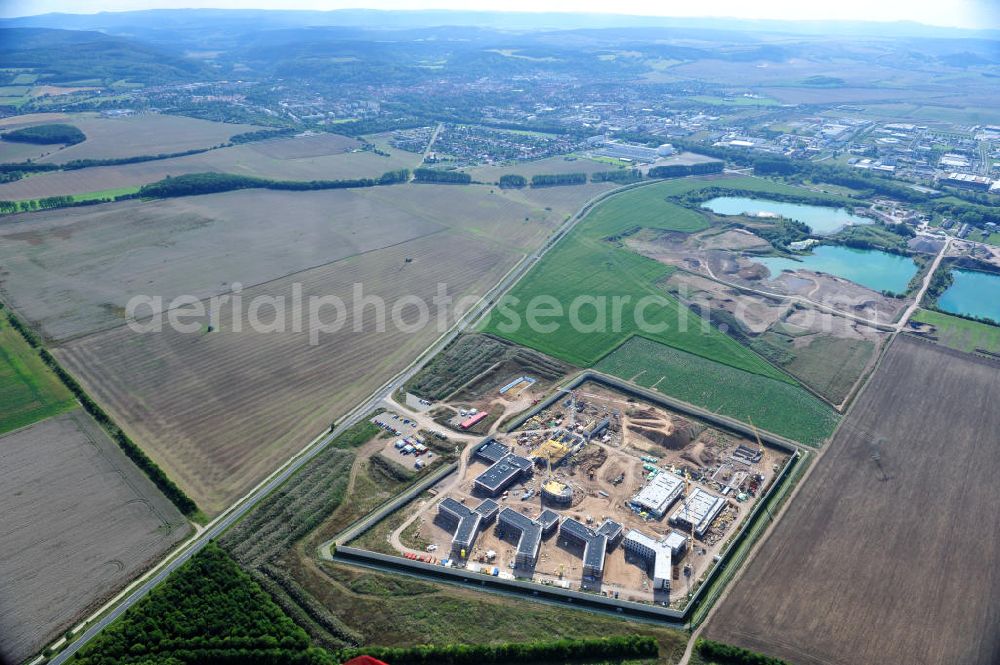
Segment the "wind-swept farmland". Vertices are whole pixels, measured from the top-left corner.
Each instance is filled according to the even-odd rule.
[[[111,596],[187,534],[189,528],[183,517],[86,414],[78,410],[49,419],[0,438],[0,486],[5,500],[0,515],[0,628],[0,662],[20,663],[65,631]]]
[[[1000,661],[1000,577],[995,566],[1000,554],[997,508],[1000,502],[996,432],[1000,431],[1000,366],[996,361],[953,351],[902,335],[895,342],[810,477],[706,628],[707,637],[776,656],[799,665],[879,665],[886,663],[992,665]]]

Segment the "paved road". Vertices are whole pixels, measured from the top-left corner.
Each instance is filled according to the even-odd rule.
[[[180,548],[174,556],[153,569],[145,580],[105,614],[92,623],[80,636],[68,645],[49,662],[58,665],[65,662],[75,653],[212,540],[220,535],[329,445],[335,437],[361,420],[414,375],[430,360],[468,327],[476,322],[538,261],[583,218],[593,205],[617,192],[658,182],[651,181],[626,186],[605,192],[590,199],[554,233],[540,250],[516,265],[474,306],[460,318],[450,330],[445,333],[410,365],[378,389],[367,399],[339,421],[336,427],[290,460],[260,485],[197,533],[195,537]]]

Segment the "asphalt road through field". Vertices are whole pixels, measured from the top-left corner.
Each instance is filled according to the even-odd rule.
[[[650,181],[605,192],[589,200],[551,236],[541,249],[518,264],[448,331],[444,334],[407,368],[387,382],[366,400],[341,419],[337,427],[323,436],[290,460],[273,475],[214,520],[172,558],[156,568],[119,602],[94,622],[77,638],[51,659],[51,663],[58,665],[67,661],[81,648],[154,588],[213,539],[219,536],[324,449],[337,435],[356,424],[401,386],[424,367],[426,363],[449,344],[468,327],[484,315],[513,285],[583,218],[596,203],[620,191],[658,182]]]

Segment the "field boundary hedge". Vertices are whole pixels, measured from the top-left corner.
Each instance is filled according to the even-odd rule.
[[[698,654],[722,665],[789,665],[786,661],[754,652],[746,649],[702,638],[698,638],[695,647]]]
[[[183,514],[190,518],[200,513],[196,503],[181,490],[151,458],[121,430],[113,420],[87,393],[71,374],[60,365],[56,358],[42,345],[41,338],[8,309],[4,308],[9,322],[22,336],[29,345],[37,351],[42,360],[53,372],[77,399],[85,411],[93,417],[126,455]]]
[[[659,648],[655,638],[648,636],[629,635],[601,638],[478,645],[455,644],[445,645],[423,645],[406,648],[377,647],[350,648],[341,650],[334,656],[340,663],[360,655],[367,655],[394,665],[502,665],[506,663],[557,663],[611,660],[618,662],[627,660],[656,659],[659,655]]]

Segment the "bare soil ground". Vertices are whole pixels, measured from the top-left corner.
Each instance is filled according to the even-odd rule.
[[[789,510],[750,563],[706,628],[706,636],[805,665],[880,665],[884,663],[991,665],[1000,661],[1000,577],[995,566],[1000,554],[996,507],[1000,502],[995,434],[1000,430],[1000,364],[900,335]]]
[[[0,483],[5,501],[0,514],[0,630],[0,662],[20,663],[69,628],[155,561],[188,533],[189,527],[185,519],[84,412],[78,410],[48,419],[0,438]]]
[[[380,203],[375,203],[351,190],[292,192],[254,190],[166,200],[153,203],[126,202],[94,207],[16,215],[0,222],[0,292],[14,307],[49,338],[64,339],[122,324],[125,304],[135,295],[162,296],[165,304],[180,294],[203,298],[230,291],[233,282],[240,282],[245,288],[293,273],[446,230],[445,226]]]
[[[391,307],[402,296],[416,296],[429,303],[441,282],[454,297],[485,292],[510,268],[515,256],[460,234],[430,236],[329,264],[243,291],[244,303],[258,294],[286,297],[285,332],[253,332],[247,319],[241,319],[242,331],[236,331],[229,307],[224,309],[218,330],[210,333],[180,333],[165,326],[163,333],[137,333],[124,326],[74,340],[57,349],[57,355],[136,440],[210,515],[218,512],[329,425],[335,418],[408,363],[437,336],[436,316],[414,333],[399,329],[389,319],[385,332],[376,332],[375,307],[365,307],[360,318],[354,317],[353,284],[363,284],[364,294],[382,296]],[[292,323],[313,294],[339,296],[349,304],[339,332],[319,334],[317,345],[310,345],[310,326],[293,333]],[[403,322],[412,326],[418,313],[415,306],[400,309]],[[291,296],[294,283],[302,283],[303,304],[297,308]],[[313,328],[337,318],[328,308]],[[362,331],[353,331],[357,320]]]

